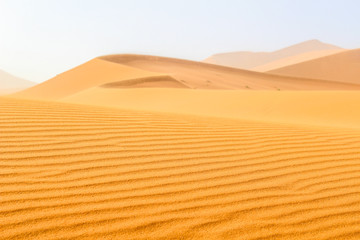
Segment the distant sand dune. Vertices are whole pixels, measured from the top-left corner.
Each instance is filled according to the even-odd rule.
[[[328,56],[342,52],[348,50],[340,49],[333,49],[329,50],[325,50],[308,52],[292,56],[286,58],[282,58],[278,60],[262,65],[255,67],[251,69],[252,71],[267,72],[277,69],[296,64],[316,59],[323,57]]]
[[[317,79],[327,80],[347,83],[351,83],[360,84],[360,49],[356,49],[352,50],[345,51],[335,54],[311,60],[269,71],[269,73],[282,75],[287,76],[299,77]]]
[[[303,125],[275,124],[260,122],[152,113],[147,111],[136,111],[109,109],[67,104],[0,98],[0,239],[208,239],[233,239],[252,240],[288,239],[309,240],[341,239],[360,240],[360,130],[352,129],[307,127]]]
[[[204,60],[204,62],[209,63],[226,66],[243,69],[254,70],[258,67],[269,64],[272,64],[272,62],[281,62],[282,59],[290,58],[307,53],[313,53],[320,51],[339,51],[343,50],[342,48],[329,44],[321,42],[318,40],[309,40],[272,52],[236,52],[222,53],[216,54]],[[312,57],[316,57],[315,53]],[[309,58],[310,54],[306,57]]]

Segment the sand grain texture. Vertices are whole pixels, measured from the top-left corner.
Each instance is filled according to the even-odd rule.
[[[360,131],[353,129],[308,127],[300,124],[280,124],[242,120],[227,120],[223,118],[206,118],[166,113],[160,114],[147,111],[124,110],[67,104],[0,98],[0,239],[207,239],[242,239],[246,240],[295,239],[341,239],[356,240],[360,238]]]

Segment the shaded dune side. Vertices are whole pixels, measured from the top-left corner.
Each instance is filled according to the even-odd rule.
[[[216,119],[206,119],[172,115],[98,108],[56,103],[46,103],[9,99],[0,99],[0,187],[0,239],[163,239],[237,239],[250,240],[290,239],[309,240],[341,239],[354,240],[360,239],[360,162],[360,132],[354,130],[309,128],[297,126]]]
[[[107,83],[103,85],[99,87],[106,88],[189,88],[189,87],[173,78],[169,76],[164,75],[162,76],[157,76],[142,78],[131,79]]]
[[[334,81],[324,81],[300,78],[286,77],[238,69],[199,62],[186,60],[162,57],[140,55],[122,54],[120,55],[110,55],[99,57],[100,59],[148,71],[166,74],[191,87],[197,89],[228,89],[279,90],[277,89],[286,90],[353,90],[360,89],[360,85],[339,83]]]
[[[332,81],[334,80],[340,82],[358,84],[360,83],[360,49],[356,49],[354,50],[350,50],[304,62],[272,70],[267,73],[282,75],[285,76],[308,78],[326,80]]]

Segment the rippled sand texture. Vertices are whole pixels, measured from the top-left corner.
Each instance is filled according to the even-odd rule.
[[[302,125],[296,125],[196,117],[181,115],[110,109],[67,104],[1,98],[0,103],[0,239],[242,239],[360,239],[360,131],[352,129],[306,127]]]

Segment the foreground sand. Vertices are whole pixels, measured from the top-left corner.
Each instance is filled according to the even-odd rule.
[[[240,120],[231,120],[139,111],[120,110],[68,104],[0,98],[0,185],[0,239],[305,239],[360,239],[360,131],[356,129],[313,127],[297,124],[280,124]]]

